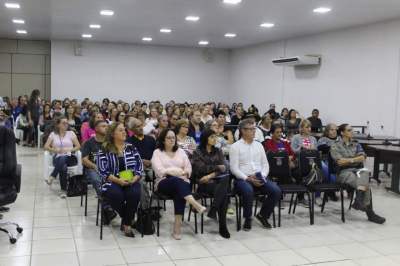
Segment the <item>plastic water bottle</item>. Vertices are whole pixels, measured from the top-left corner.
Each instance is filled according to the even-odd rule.
[[[367,125],[365,129],[365,134],[366,134],[368,139],[371,138],[370,129],[370,123],[368,120],[366,123]]]

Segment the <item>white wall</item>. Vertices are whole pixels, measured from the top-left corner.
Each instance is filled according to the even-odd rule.
[[[146,101],[159,99],[165,101],[172,99],[179,101],[197,101],[222,100],[224,93],[229,83],[229,53],[224,50],[214,50],[215,56],[213,63],[206,62],[203,58],[201,49],[130,45],[104,43],[84,42],[82,48],[83,56],[74,56],[73,42],[65,41],[52,41],[52,98],[57,99],[68,97],[82,99],[86,97],[97,100],[107,97],[114,99],[123,99],[129,102],[137,99]]]
[[[400,101],[398,94],[399,89],[400,55],[400,20],[344,30],[265,44],[234,50],[232,54],[230,79],[232,92],[232,101],[243,101],[246,105],[253,103],[264,108],[270,103],[275,102],[279,110],[284,106],[297,109],[300,113],[308,115],[315,106],[320,110],[322,119],[326,122],[348,122],[352,124],[365,124],[369,120],[374,131],[379,134],[380,125],[384,125],[385,134],[393,134],[400,135],[400,119],[397,115]],[[278,67],[271,64],[272,59],[282,56],[293,56],[305,54],[321,54],[323,58],[320,68],[302,69],[296,70],[292,67]]]

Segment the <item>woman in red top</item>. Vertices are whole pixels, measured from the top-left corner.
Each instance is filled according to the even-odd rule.
[[[264,143],[264,149],[267,151],[276,152],[281,151],[285,151],[288,153],[289,157],[289,164],[291,168],[295,168],[295,155],[288,141],[284,139],[282,139],[282,135],[283,131],[282,125],[278,124],[272,124],[270,131],[271,137],[271,138],[266,140]]]

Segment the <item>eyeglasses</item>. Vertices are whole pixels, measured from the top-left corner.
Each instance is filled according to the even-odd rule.
[[[254,127],[250,127],[252,128],[242,128],[245,130],[249,130],[254,131],[257,129]]]
[[[166,137],[166,139],[171,140],[175,140],[177,138],[175,136],[171,137],[173,136],[169,137]]]
[[[351,127],[350,129],[346,129],[347,132],[352,132],[353,130]]]

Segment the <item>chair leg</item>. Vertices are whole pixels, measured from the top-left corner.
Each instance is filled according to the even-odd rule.
[[[189,209],[188,218],[188,222],[190,222],[192,210],[192,206],[190,204]]]
[[[88,193],[86,190],[85,199],[85,216],[87,216],[87,205]]]
[[[312,207],[312,199],[310,193],[308,193],[307,194],[308,199],[309,203],[308,201],[309,209],[310,221],[310,225],[313,225],[314,223],[314,211]],[[314,194],[312,191],[311,193]]]
[[[298,198],[298,194],[296,194],[295,197],[293,208],[292,214],[295,214],[295,211],[297,206]]]
[[[164,206],[163,204],[164,210],[165,212],[166,210],[166,200],[164,200]]]
[[[100,209],[101,207],[100,213],[101,211],[100,224],[100,240],[102,240],[103,236],[103,223],[104,213],[102,203],[101,205]]]
[[[239,204],[238,199],[235,195],[235,201],[236,217],[237,227],[237,231],[240,231],[241,227],[240,214],[239,212],[240,206],[239,207],[240,202]]]
[[[311,192],[311,206],[308,206],[311,208],[312,218],[312,224],[314,224],[314,219],[315,215],[314,217],[315,211],[315,193],[313,192]]]
[[[100,205],[100,201],[98,198],[97,207],[96,222],[96,226],[98,226],[99,215]]]
[[[257,215],[257,211],[258,207],[259,197],[255,197],[255,200],[254,213],[253,215],[256,216]]]
[[[351,194],[350,202],[348,210],[351,210],[354,198],[354,194],[357,192],[353,191]]]
[[[281,227],[281,205],[282,199],[280,199],[278,203],[278,227]]]
[[[340,191],[341,203],[341,218],[343,223],[345,223],[345,219],[344,206],[343,190],[341,187]]]
[[[292,213],[291,212],[292,206],[293,204],[294,194],[291,194],[291,198],[289,207],[288,214]]]
[[[83,207],[83,195],[81,195],[81,201],[80,206]]]
[[[0,231],[6,233],[8,236],[11,243],[11,244],[15,244],[17,240],[9,231],[5,229],[0,227]]]
[[[323,201],[321,207],[321,213],[323,213],[326,201],[327,201],[327,193],[325,192],[323,192]]]
[[[204,215],[202,212],[201,216],[200,220],[201,218],[201,234],[205,233],[204,232]]]
[[[160,215],[157,215],[157,237],[159,237],[160,220]],[[160,203],[158,198],[157,200],[157,210],[161,209],[160,208]]]
[[[275,207],[272,213],[273,217],[273,227],[276,228],[276,220],[275,211]]]
[[[197,212],[194,212],[195,227],[195,234],[198,234],[198,229],[197,216]]]

